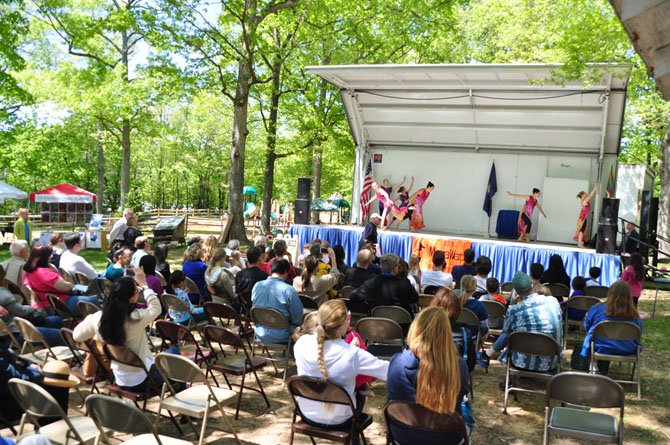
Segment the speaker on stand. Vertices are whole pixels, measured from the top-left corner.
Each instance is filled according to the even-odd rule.
[[[619,200],[612,198],[603,198],[600,219],[598,226],[598,232],[596,244],[596,253],[615,254],[617,244],[618,222],[618,216]]]
[[[311,193],[311,178],[298,178],[298,184],[297,197],[295,203],[295,211],[294,220],[295,224],[309,224],[310,217],[311,203],[310,197]]]

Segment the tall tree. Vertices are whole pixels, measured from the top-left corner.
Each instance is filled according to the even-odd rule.
[[[0,122],[5,121],[19,109],[20,105],[29,101],[30,96],[18,83],[12,72],[25,68],[25,61],[19,51],[24,37],[28,31],[28,21],[22,13],[23,5],[23,0],[0,0]]]

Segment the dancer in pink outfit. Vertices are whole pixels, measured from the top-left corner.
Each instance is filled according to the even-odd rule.
[[[545,218],[548,218],[538,202],[540,195],[540,190],[534,187],[531,195],[514,194],[508,191],[507,194],[511,197],[522,198],[526,199],[523,210],[519,213],[518,226],[519,241],[529,241],[529,233],[532,225],[531,219],[535,206]]]

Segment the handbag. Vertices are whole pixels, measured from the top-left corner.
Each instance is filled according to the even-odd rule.
[[[461,415],[470,432],[474,428],[476,421],[475,419],[471,402],[466,394],[461,401]],[[467,363],[468,354],[467,341],[469,333],[465,327],[461,327],[464,341],[464,347],[463,360]]]

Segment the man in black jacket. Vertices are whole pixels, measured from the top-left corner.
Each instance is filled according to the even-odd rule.
[[[378,275],[368,268],[373,258],[373,254],[370,249],[364,248],[359,251],[356,259],[356,263],[353,267],[349,267],[345,272],[344,285],[358,288],[371,278],[372,278]]]
[[[237,294],[246,293],[250,294],[254,286],[258,281],[262,281],[267,279],[269,275],[258,267],[259,262],[261,258],[262,252],[259,247],[250,247],[247,252],[247,267],[238,272],[235,278],[235,290]]]
[[[412,314],[412,309],[410,305],[418,302],[418,293],[414,288],[406,277],[395,276],[400,259],[395,254],[385,254],[380,259],[380,264],[382,271],[382,275],[374,277],[368,280],[351,294],[351,301],[366,301],[371,308],[382,305],[392,305],[402,307]]]

